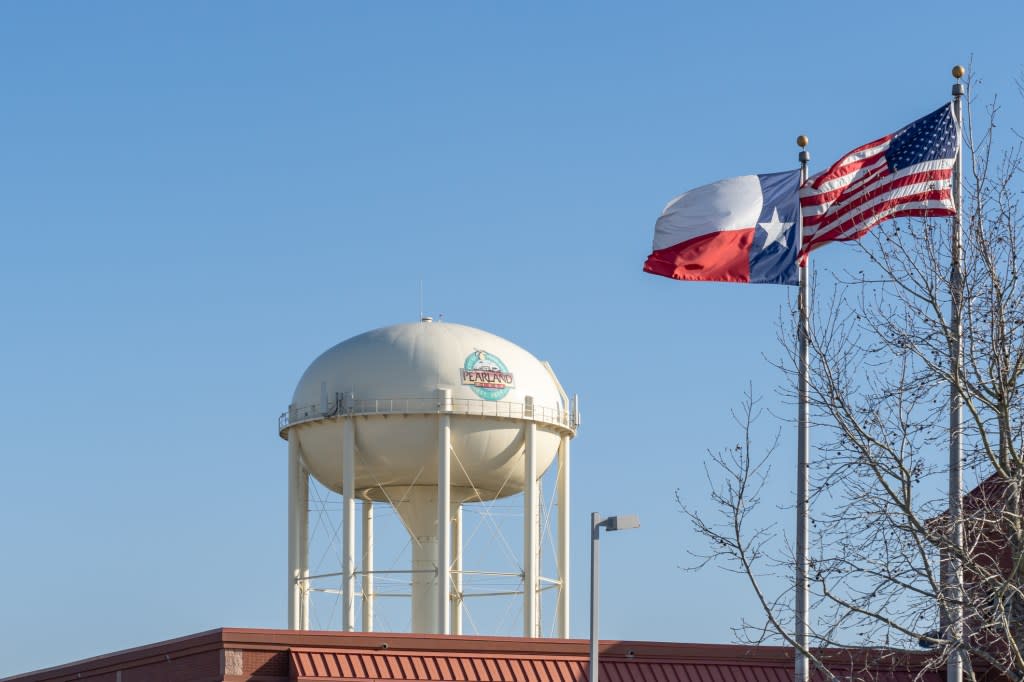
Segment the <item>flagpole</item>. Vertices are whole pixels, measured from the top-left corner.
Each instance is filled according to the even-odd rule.
[[[798,442],[797,475],[796,564],[795,591],[795,640],[796,644],[794,682],[809,682],[809,662],[807,653],[809,637],[808,528],[809,506],[808,494],[809,450],[809,347],[809,286],[810,262],[808,258],[799,270],[798,308],[799,312],[798,341],[799,346],[798,373]],[[802,135],[797,138],[797,144],[802,148],[799,153],[801,186],[807,179],[810,154],[806,149],[808,138]],[[802,210],[798,214],[798,232],[802,247],[803,235]]]
[[[949,436],[949,511],[951,522],[946,575],[946,592],[945,605],[947,630],[945,636],[951,643],[952,650],[947,659],[947,682],[961,682],[963,674],[963,652],[960,645],[962,637],[964,609],[963,604],[963,573],[961,555],[964,544],[962,490],[962,399],[959,388],[963,349],[961,312],[963,299],[962,172],[962,97],[965,87],[960,80],[964,74],[963,66],[957,65],[951,70],[955,81],[952,87],[952,104],[958,130],[958,147],[955,158],[952,179],[952,190],[955,207],[952,228],[950,283],[951,303],[950,395]]]

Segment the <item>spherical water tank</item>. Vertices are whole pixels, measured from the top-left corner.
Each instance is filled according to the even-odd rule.
[[[374,500],[388,499],[389,490],[438,484],[438,413],[451,414],[452,494],[455,501],[494,499],[523,491],[524,422],[536,424],[537,472],[543,472],[551,463],[563,434],[575,434],[576,420],[565,393],[548,365],[514,343],[479,329],[452,323],[433,322],[426,318],[421,322],[393,325],[361,334],[334,346],[315,359],[300,379],[287,414],[282,419],[279,430],[284,439],[297,432],[307,469],[322,485],[341,493],[343,420],[354,419],[355,443],[355,490],[358,497]]]

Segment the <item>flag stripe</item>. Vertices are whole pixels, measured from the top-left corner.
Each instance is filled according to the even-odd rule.
[[[686,192],[671,200],[656,223],[653,247],[656,251],[702,235],[722,231],[750,229],[754,227],[763,207],[760,183],[757,175],[746,175],[721,180]]]
[[[652,252],[644,266],[645,272],[681,280],[743,282],[750,282],[750,270],[748,252],[754,236],[754,228],[722,231],[710,233],[670,247]]]
[[[827,211],[821,206],[806,206],[802,208],[805,230],[809,227],[819,231],[834,222],[841,222],[846,219],[849,213],[875,203],[880,199],[891,193],[900,197],[908,197],[935,189],[945,189],[949,194],[949,187],[945,187],[951,179],[952,171],[951,167],[943,170],[928,170],[924,172],[912,172],[904,175],[890,176],[886,181],[880,180],[858,193],[846,196],[841,203],[835,202]]]
[[[931,181],[922,183],[893,183],[880,192],[872,192],[870,196],[865,196],[861,199],[825,216],[819,216],[814,220],[806,220],[804,226],[804,235],[816,238],[841,226],[847,225],[852,221],[867,220],[872,211],[881,211],[892,204],[907,203],[928,199],[936,202],[935,208],[941,208],[951,200],[951,193],[948,187],[942,187],[937,183]],[[822,217],[826,220],[816,219]]]
[[[885,166],[878,168],[869,175],[856,182],[851,184],[849,188],[832,190],[826,193],[803,197],[801,202],[803,215],[805,220],[813,218],[824,213],[841,199],[844,205],[848,204],[851,200],[863,194],[862,190],[873,191],[879,182],[886,182],[884,178],[875,178],[880,174],[885,172]],[[919,182],[925,179],[936,181],[947,181],[951,179],[953,159],[945,159],[938,161],[923,162],[907,168],[889,177],[895,179],[906,177],[911,178],[917,178]],[[890,180],[887,184],[892,185],[894,180]]]
[[[812,196],[802,199],[802,206],[814,206],[813,213],[808,208],[801,211],[804,216],[812,215],[816,213],[823,213],[837,200],[845,194],[849,195],[858,191],[863,187],[875,181],[876,177],[885,171],[884,157],[880,157],[882,163],[876,163],[869,167],[860,169],[855,175],[828,183],[827,188]]]
[[[937,190],[927,194],[916,200],[910,201],[903,199],[887,201],[884,205],[873,207],[830,229],[826,232],[818,232],[814,239],[818,242],[858,240],[871,229],[886,220],[898,217],[914,217],[943,216],[948,215],[947,208],[949,197],[948,191]]]
[[[849,155],[835,164],[827,171],[812,178],[809,184],[820,194],[837,188],[841,188],[860,177],[864,173],[871,171],[880,160],[884,161],[884,152],[888,145],[876,149],[872,149],[870,154]]]

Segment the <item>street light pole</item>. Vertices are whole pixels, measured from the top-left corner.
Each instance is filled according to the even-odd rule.
[[[599,620],[599,551],[600,529],[603,527],[610,531],[626,530],[639,527],[639,516],[634,514],[614,516],[603,519],[596,511],[592,516],[591,571],[590,599],[591,603],[590,614],[590,644],[589,667],[589,682],[599,682],[598,626]]]

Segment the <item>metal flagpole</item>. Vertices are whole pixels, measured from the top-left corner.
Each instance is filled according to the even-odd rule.
[[[961,311],[963,298],[962,189],[962,97],[965,88],[960,80],[964,74],[963,66],[953,66],[952,74],[956,80],[952,87],[952,103],[958,131],[958,144],[952,178],[952,188],[955,210],[952,226],[951,264],[950,275],[951,313],[950,367],[949,464],[949,511],[951,523],[945,584],[946,637],[952,644],[952,650],[947,660],[947,682],[960,682],[963,675],[963,653],[960,645],[963,627],[963,569],[960,555],[964,545],[962,491],[962,400],[959,390],[962,355],[962,326]]]
[[[798,368],[799,378],[797,490],[795,605],[795,638],[796,644],[794,678],[795,682],[809,682],[809,661],[806,653],[809,639],[808,528],[809,504],[808,498],[809,436],[809,407],[808,403],[809,369],[809,286],[810,262],[808,257],[803,267],[799,268],[799,289],[798,300],[799,320],[798,333],[799,353]],[[801,148],[799,159],[801,165],[800,184],[806,182],[808,173],[807,167],[810,156],[806,149],[808,138],[802,135],[797,138],[797,143]],[[798,231],[802,246],[803,238],[802,210],[798,214]]]

